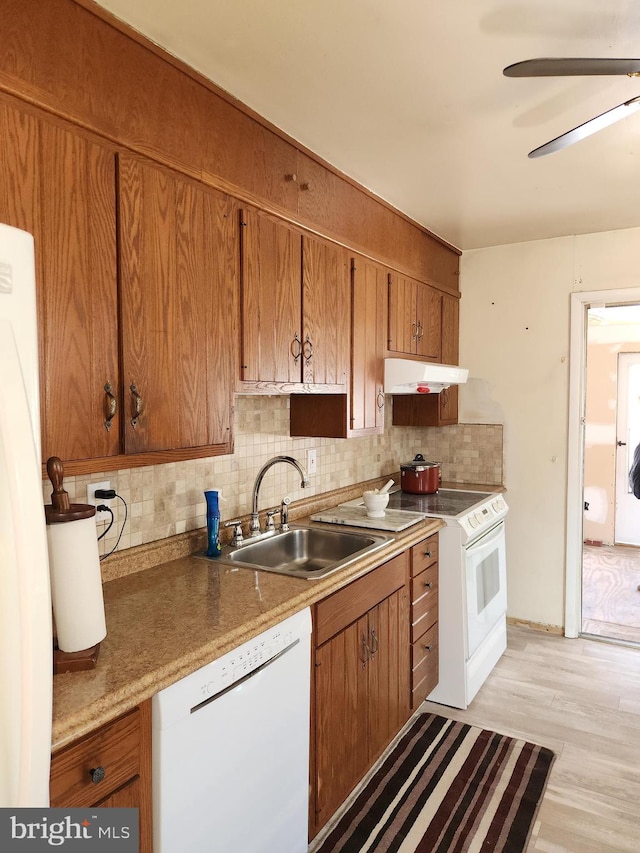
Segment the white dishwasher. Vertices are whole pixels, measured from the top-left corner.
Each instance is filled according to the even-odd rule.
[[[307,853],[308,827],[311,614],[307,608],[157,694],[153,699],[153,773],[154,853]]]

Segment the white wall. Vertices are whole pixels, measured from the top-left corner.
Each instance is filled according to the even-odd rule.
[[[470,369],[470,381],[460,392],[460,421],[470,423],[500,423],[504,424],[505,483],[510,511],[507,522],[509,617],[560,627],[564,621],[565,506],[566,496],[570,296],[571,292],[640,287],[640,228],[508,245],[464,252],[461,259],[460,363]]]

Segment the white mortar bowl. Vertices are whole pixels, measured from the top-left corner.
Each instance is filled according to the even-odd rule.
[[[385,513],[384,511],[389,501],[389,496],[388,492],[366,491],[363,494],[363,499],[367,512],[367,516],[373,518],[379,518],[384,517]]]

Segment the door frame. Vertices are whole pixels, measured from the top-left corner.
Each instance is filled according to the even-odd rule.
[[[586,379],[587,308],[606,305],[640,304],[640,287],[608,290],[578,292],[571,294],[570,311],[570,348],[569,401],[566,525],[565,590],[565,636],[575,638],[581,635],[582,606],[582,572],[584,473],[584,444]]]

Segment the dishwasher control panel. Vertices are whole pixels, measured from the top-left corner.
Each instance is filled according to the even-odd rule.
[[[281,654],[301,638],[311,632],[311,621],[310,612],[307,608],[271,628],[163,690],[157,695],[163,699],[157,703],[156,712],[160,726],[170,725],[172,721],[194,712]]]

